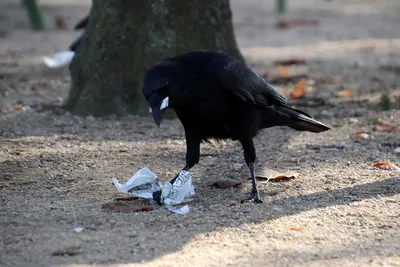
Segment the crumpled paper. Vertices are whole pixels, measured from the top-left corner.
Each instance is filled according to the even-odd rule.
[[[189,212],[188,204],[182,207],[176,207],[175,205],[186,203],[195,199],[195,192],[192,183],[192,175],[187,171],[182,170],[178,175],[173,184],[168,181],[162,184],[155,173],[146,167],[141,169],[137,172],[124,184],[119,183],[118,178],[111,178],[118,191],[141,198],[148,199],[151,203],[155,202],[153,198],[153,192],[162,190],[160,202],[165,204],[167,209],[178,214],[185,214]]]
[[[73,51],[62,51],[57,53],[51,57],[44,56],[43,59],[44,63],[50,68],[59,68],[63,66],[68,65],[72,60],[75,54]]]

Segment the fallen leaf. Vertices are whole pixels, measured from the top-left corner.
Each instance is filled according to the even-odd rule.
[[[58,29],[66,29],[67,27],[67,26],[66,22],[64,18],[60,16],[56,16],[55,19],[55,27]]]
[[[302,18],[295,18],[297,19],[289,20],[279,20],[276,24],[275,26],[282,29],[287,28],[291,26],[306,26],[319,24],[319,21],[317,20],[310,20]]]
[[[374,126],[373,129],[374,131],[383,132],[390,132],[394,131],[397,127],[393,125],[388,124],[381,122],[380,121],[379,125]]]
[[[359,48],[361,50],[359,51],[366,52],[374,52],[376,50],[376,46],[372,44],[373,45],[364,45]]]
[[[396,166],[396,165],[389,162],[381,162],[373,164],[374,168],[375,167],[383,168],[390,167],[398,171],[400,171],[400,167]]]
[[[283,78],[287,78],[291,76],[290,75],[288,69],[286,69],[286,68],[282,66],[278,66],[277,69],[279,76]]]
[[[306,87],[307,81],[303,78],[299,80],[291,94],[292,99],[300,99],[304,95]]]
[[[229,206],[229,207],[236,206],[237,206],[237,202],[235,201],[230,201]]]
[[[339,91],[337,94],[338,97],[349,97],[353,95],[353,90],[349,89],[344,89],[346,90]]]
[[[290,180],[297,178],[298,174],[299,173],[291,172],[281,173],[275,170],[267,168],[263,168],[260,172],[256,172],[256,179],[260,181],[275,182],[280,182]]]
[[[14,106],[14,110],[21,111],[23,108],[24,107],[20,104],[18,104]]]
[[[298,227],[293,225],[289,225],[284,228],[286,228],[292,230],[300,231],[304,231],[305,229],[305,227],[303,226]]]
[[[106,203],[101,205],[101,209],[108,212],[121,213],[131,213],[136,212],[151,211],[155,208],[147,206],[143,207],[139,205],[138,206],[136,202],[112,202],[110,203]]]
[[[130,201],[138,199],[137,197],[131,196],[128,196],[124,197],[118,197],[114,199],[117,201]]]
[[[211,185],[212,186],[216,188],[240,188],[242,187],[242,183],[239,181],[228,179],[224,180],[221,180],[216,182]]]
[[[280,60],[274,61],[274,64],[277,65],[286,66],[295,65],[306,64],[306,60],[302,59],[283,59],[285,60]]]
[[[391,163],[387,162],[381,162],[373,164],[374,167],[391,167],[392,165]]]
[[[142,208],[137,209],[133,212],[147,212],[152,211],[155,209],[151,207],[144,207]]]
[[[365,140],[370,138],[371,134],[370,132],[364,132],[360,131],[350,135],[349,138],[350,139],[361,139]]]

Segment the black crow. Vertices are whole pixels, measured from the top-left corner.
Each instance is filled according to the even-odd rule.
[[[300,131],[321,132],[329,130],[329,127],[314,119],[306,113],[289,107],[284,97],[266,81],[255,73],[242,62],[231,56],[222,53],[205,51],[193,51],[164,59],[151,67],[146,73],[144,79],[143,94],[149,104],[155,123],[159,128],[165,108],[169,107],[175,111],[184,128],[186,139],[186,166],[182,169],[187,171],[199,162],[201,141],[207,141],[211,138],[239,140],[243,148],[245,161],[250,170],[252,181],[252,188],[250,196],[246,200],[262,203],[257,188],[254,170],[254,165],[256,158],[256,152],[253,139],[262,129],[278,126],[287,126]],[[153,195],[155,199],[161,194],[157,193]]]
[[[89,16],[87,15],[77,23],[74,27],[75,30],[82,29],[86,28],[89,21]],[[84,32],[83,34],[76,39],[69,47],[69,50],[73,52],[75,52],[77,48],[80,44],[83,37]]]

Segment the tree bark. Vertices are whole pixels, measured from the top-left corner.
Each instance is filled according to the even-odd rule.
[[[141,93],[143,80],[146,70],[158,61],[166,57],[194,50],[206,50],[223,52],[243,60],[236,43],[232,23],[232,18],[229,0],[102,0],[93,0],[89,22],[82,40],[70,65],[72,84],[69,96],[65,107],[75,114],[100,116],[114,114],[118,115],[135,114],[141,115],[148,114],[148,105]]]

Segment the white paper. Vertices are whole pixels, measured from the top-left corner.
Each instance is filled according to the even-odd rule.
[[[67,65],[71,62],[73,58],[75,53],[72,51],[63,51],[56,53],[53,57],[49,57],[45,56],[43,58],[44,63],[50,68],[58,68]]]
[[[153,192],[162,190],[161,197],[161,203],[165,204],[168,210],[180,214],[185,214],[189,212],[189,208],[187,205],[179,208],[170,206],[186,203],[194,200],[196,194],[192,182],[192,177],[190,172],[182,170],[173,184],[167,181],[162,185],[157,176],[152,171],[145,167],[136,172],[125,184],[120,184],[117,178],[112,178],[113,183],[119,192],[150,200],[150,202],[154,202],[153,196]]]
[[[166,206],[167,209],[172,212],[183,215],[188,213],[189,211],[189,207],[190,206],[186,205],[181,207],[171,206]]]
[[[77,227],[73,229],[76,233],[80,233],[83,229],[82,227]]]

